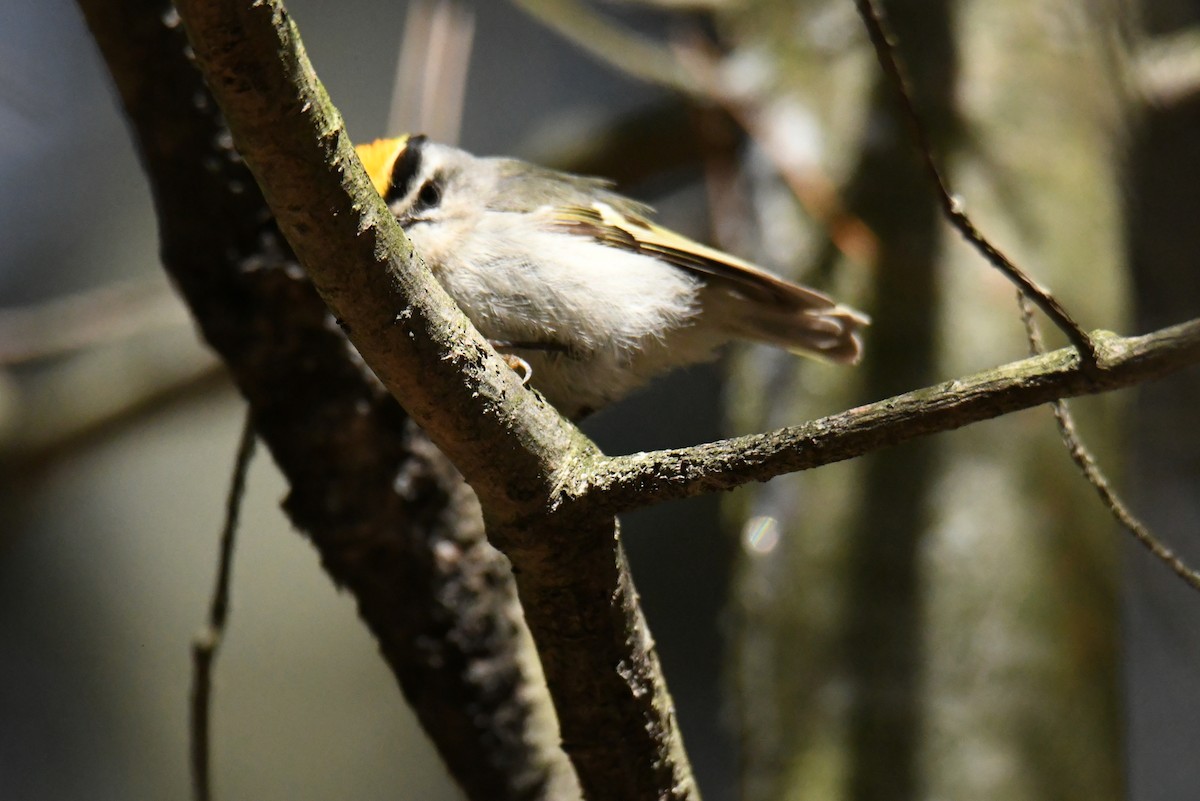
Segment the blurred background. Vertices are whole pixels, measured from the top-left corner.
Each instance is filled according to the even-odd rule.
[[[708,798],[1181,799],[1200,785],[1199,597],[1128,541],[1071,465],[1047,409],[1040,409],[735,494],[652,509],[625,520],[626,543],[701,788]],[[462,3],[453,15],[414,14],[405,2],[288,3],[312,59],[357,141],[403,132],[416,123],[477,153],[505,153],[621,179],[623,189],[656,205],[664,222],[830,291],[874,316],[865,364],[851,371],[754,348],[666,379],[584,425],[609,454],[681,445],[795,422],[1021,357],[1028,350],[1011,288],[942,225],[849,0],[600,3],[526,2],[542,21],[505,2]],[[72,2],[7,0],[0,9],[0,797],[18,799],[182,798],[188,795],[186,721],[190,638],[206,615],[224,499],[243,411],[240,400],[192,329],[159,268],[152,203],[101,61]],[[955,187],[980,225],[1061,298],[1086,327],[1139,333],[1197,315],[1200,201],[1200,2],[898,0],[889,5],[920,105]],[[232,625],[217,667],[214,748],[218,798],[461,798],[408,711],[347,597],[340,596],[277,507],[285,487],[263,454],[253,467],[234,575]],[[1199,379],[1192,373],[1154,386],[1076,404],[1085,438],[1149,524],[1194,564],[1200,562]],[[397,60],[425,41],[452,66],[420,102],[420,81],[397,82]]]

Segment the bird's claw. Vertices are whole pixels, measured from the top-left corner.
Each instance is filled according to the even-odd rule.
[[[522,385],[527,385],[531,379],[533,374],[533,370],[530,364],[522,358],[511,353],[502,355],[510,369],[517,373],[521,380]]]

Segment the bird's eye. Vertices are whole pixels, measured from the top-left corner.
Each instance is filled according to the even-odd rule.
[[[441,202],[441,190],[438,184],[433,181],[426,181],[418,192],[417,200],[417,204],[420,208],[425,209],[436,207]]]

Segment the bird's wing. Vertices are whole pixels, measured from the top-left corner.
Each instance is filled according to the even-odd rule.
[[[739,258],[707,246],[655,224],[641,215],[622,212],[603,202],[587,205],[556,207],[552,210],[552,224],[568,232],[592,237],[606,245],[652,256],[686,270],[723,283],[730,289],[752,300],[790,309],[815,311],[845,309],[823,293],[791,283]],[[859,324],[867,324],[864,317]]]

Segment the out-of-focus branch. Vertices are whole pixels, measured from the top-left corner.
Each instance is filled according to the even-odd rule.
[[[610,0],[613,4],[638,5],[675,11],[713,11],[730,8],[742,0]]]
[[[163,281],[113,284],[31,305],[0,310],[0,366],[39,362],[38,369],[14,375],[12,382],[0,371],[0,453],[4,469],[17,478],[108,433],[122,429],[168,403],[194,397],[228,384],[217,360],[197,346],[187,315]]]
[[[0,309],[0,365],[9,365],[63,355],[83,348],[102,344],[160,328],[183,326],[187,316],[164,284],[146,282],[113,284],[28,306]]]
[[[688,94],[698,94],[701,89],[679,65],[668,48],[613,23],[578,0],[514,0],[515,4],[595,58],[616,68],[625,74]]]
[[[796,128],[796,116],[785,100],[743,86],[734,91],[722,77],[724,65],[717,54],[699,40],[676,46],[675,53],[706,99],[724,109],[762,149],[805,212],[826,231],[833,247],[854,261],[870,265],[875,263],[879,248],[878,239],[866,223],[848,210],[832,180],[822,172],[806,148],[797,144],[805,138]]]
[[[588,481],[577,488],[599,506],[612,511],[626,511],[666,501],[732,489],[738,486],[855,457],[920,437],[953,429],[1065,397],[1099,393],[1143,382],[1200,363],[1200,319],[1142,336],[1127,338],[1095,331],[1099,359],[1094,370],[1085,369],[1073,349],[1065,349],[876,402],[798,426],[691,447],[598,460]]]
[[[1132,61],[1133,78],[1136,88],[1149,102],[1160,105],[1169,105],[1184,97],[1200,92],[1200,28],[1192,28],[1165,37],[1153,39],[1142,45]]]
[[[3,435],[3,470],[13,472],[7,476],[17,480],[89,444],[133,426],[151,413],[178,403],[185,403],[228,388],[229,379],[221,363],[211,353],[198,346],[191,330],[181,326],[176,330],[159,331],[102,347],[87,348],[68,359],[15,379],[0,390],[11,389],[11,403],[0,405],[0,431]]]
[[[387,134],[423,133],[440,142],[454,145],[458,142],[475,26],[474,11],[457,0],[419,0],[408,7],[387,127]]]

